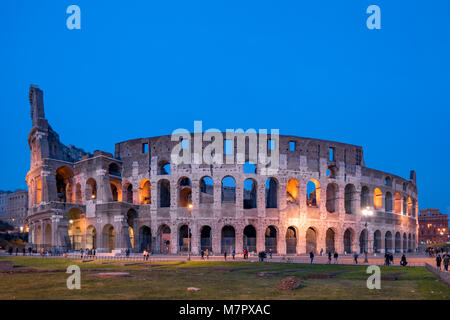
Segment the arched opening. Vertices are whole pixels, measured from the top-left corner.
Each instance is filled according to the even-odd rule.
[[[252,162],[248,161],[244,163],[243,168],[243,173],[246,174],[256,174],[256,165]]]
[[[383,194],[379,188],[375,188],[374,190],[373,197],[373,201],[374,207],[376,210],[380,210],[382,207]]]
[[[42,201],[42,182],[39,178],[37,181],[36,190],[36,204],[40,204]]]
[[[266,208],[278,208],[278,182],[273,178],[268,178],[266,181]]]
[[[352,184],[347,184],[344,191],[344,199],[345,211],[347,214],[351,214],[355,213],[356,209],[356,189],[354,185]]]
[[[170,227],[166,225],[161,225],[163,226],[160,226],[158,234],[159,238],[159,252],[162,254],[170,254],[171,252],[171,231]]]
[[[369,188],[365,186],[363,186],[361,190],[361,208],[365,208],[370,206],[370,199]]]
[[[416,209],[417,203],[415,199],[412,199],[412,216],[415,217],[416,217]]]
[[[212,178],[208,176],[201,178],[200,183],[200,203],[214,203],[214,183]]]
[[[366,229],[364,229],[360,234],[359,240],[360,252],[361,253],[369,252],[368,251],[368,233]]]
[[[329,213],[334,213],[336,210],[337,206],[337,202],[338,186],[334,183],[330,183],[327,185],[326,196],[326,208]]]
[[[251,179],[246,179],[244,182],[244,198],[243,203],[244,209],[252,209],[257,207],[257,185],[255,180]]]
[[[222,179],[221,188],[221,200],[222,202],[235,203],[236,199],[236,185],[235,180],[232,176],[227,176]]]
[[[56,185],[57,195],[58,201],[63,202],[70,202],[71,198],[71,184],[73,176],[73,170],[66,166],[61,166],[63,167],[59,167],[56,171]]]
[[[327,254],[329,252],[334,253],[335,251],[335,232],[332,228],[328,228],[326,232],[326,250]]]
[[[182,225],[179,230],[179,252],[188,252],[190,248],[190,242],[192,238],[192,234],[190,229],[189,229],[187,225]]]
[[[411,197],[408,197],[407,209],[407,213],[410,217],[412,215],[412,211],[413,205]]]
[[[133,203],[133,187],[131,183],[127,182],[126,184],[125,182],[124,188],[126,193],[125,196],[125,202],[129,203]]]
[[[200,244],[201,250],[206,251],[207,249],[210,253],[212,250],[212,236],[211,227],[209,226],[203,226],[201,230],[200,239]]]
[[[392,212],[392,194],[390,192],[386,192],[385,197],[385,211],[388,212]]]
[[[183,177],[179,179],[178,186],[178,206],[181,207],[188,207],[188,205],[192,203],[192,188],[191,181],[188,177]]]
[[[85,194],[86,200],[95,200],[97,197],[97,187],[96,180],[92,178],[89,178],[86,183]]]
[[[135,247],[135,241],[134,230],[136,229],[137,225],[137,214],[135,210],[131,209],[127,211],[127,215],[128,233],[130,243],[128,244],[129,246],[129,248],[134,249]]]
[[[77,250],[81,249],[82,245],[82,228],[84,228],[83,223],[83,218],[81,210],[78,208],[73,208],[69,210],[67,217],[68,221],[68,232],[69,240],[66,244],[69,250]]]
[[[96,249],[97,247],[97,235],[96,230],[94,226],[91,225],[87,228],[86,233],[86,249]]]
[[[392,243],[392,233],[389,231],[387,231],[385,235],[385,252],[389,252],[389,253],[393,252]]]
[[[265,233],[265,249],[268,253],[270,250],[274,253],[278,252],[277,251],[277,231],[275,227],[274,226],[270,226],[266,228]]]
[[[151,202],[151,185],[149,180],[147,179],[142,179],[139,186],[139,203],[142,204],[150,204]]]
[[[287,202],[289,203],[298,204],[298,200],[299,186],[298,180],[294,178],[292,178],[288,180],[286,187],[286,192]]]
[[[103,248],[109,252],[111,252],[115,247],[115,231],[113,226],[109,224],[108,224],[104,226],[103,231],[102,237],[103,239]]]
[[[143,252],[144,250],[151,251],[152,247],[152,240],[151,229],[147,226],[143,225],[139,230],[139,248],[140,252]]]
[[[352,247],[353,242],[354,232],[350,229],[349,228],[345,230],[344,235],[344,251],[347,255],[348,254],[353,252],[353,245]]]
[[[387,186],[392,186],[392,181],[391,176],[390,178],[389,176],[385,178],[385,180],[384,184]]]
[[[378,253],[382,252],[381,251],[381,232],[378,230],[374,232],[374,239],[373,248],[373,252]]]
[[[318,207],[320,203],[320,184],[317,180],[313,179],[314,180],[310,180],[307,182],[306,199],[307,206],[312,207]]]
[[[121,202],[122,200],[122,191],[120,185],[117,181],[113,180],[110,180],[110,185],[112,197],[112,200],[115,202]]]
[[[411,234],[408,234],[408,252],[412,252],[412,238]]]
[[[170,207],[171,202],[170,189],[170,184],[169,180],[163,179],[158,182],[159,200],[159,207],[161,208]]]
[[[297,234],[296,230],[293,226],[289,226],[286,233],[286,253],[289,254],[296,254],[297,252]]]
[[[311,227],[309,227],[306,232],[306,252],[307,254],[311,252],[316,253],[317,251],[317,234],[315,230]]]
[[[158,174],[161,175],[170,175],[171,173],[171,166],[169,162],[167,161],[160,161],[158,164]]]
[[[326,176],[331,179],[336,179],[338,171],[338,168],[336,166],[332,165],[330,166],[328,166],[328,168],[326,172]]]
[[[80,183],[78,183],[76,184],[75,199],[75,203],[80,204],[82,204],[82,192]]]
[[[231,253],[235,248],[235,229],[231,226],[225,226],[222,228],[221,235],[221,253],[228,252],[226,253]]]
[[[244,228],[243,237],[243,249],[245,249],[249,252],[256,252],[256,230],[252,225],[248,225]]]
[[[403,235],[403,252],[406,253],[407,251],[407,245],[408,247],[407,242],[407,236],[405,232]]]
[[[114,163],[110,163],[108,169],[109,174],[115,176],[120,177],[121,175],[121,170],[118,164]]]
[[[400,253],[402,251],[401,242],[401,237],[400,232],[397,232],[395,235],[395,251],[396,253]]]
[[[395,201],[394,208],[394,212],[400,214],[401,212],[401,206],[402,202],[401,195],[397,192],[395,195]]]
[[[47,224],[45,228],[44,237],[44,243],[45,247],[50,248],[53,246],[52,239],[52,229],[50,224]]]

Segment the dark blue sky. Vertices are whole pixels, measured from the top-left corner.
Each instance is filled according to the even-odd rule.
[[[205,128],[257,128],[280,128],[280,133],[339,141],[364,146],[366,166],[408,177],[411,169],[417,170],[420,208],[435,207],[446,213],[450,211],[449,171],[450,147],[449,119],[450,113],[449,79],[450,75],[450,2],[446,0],[422,1],[268,1],[257,0],[137,1],[62,1],[3,0],[0,13],[0,90],[1,126],[0,189],[13,189],[26,186],[24,180],[29,164],[27,137],[31,125],[27,90],[31,83],[40,85],[45,94],[46,116],[65,144],[73,144],[91,152],[95,149],[114,150],[114,143],[132,138],[169,134],[176,128],[193,129],[193,120],[202,120]],[[66,9],[72,3],[81,7],[82,30],[69,31],[66,27]],[[366,8],[372,4],[380,5],[382,15],[382,30],[368,30]]]

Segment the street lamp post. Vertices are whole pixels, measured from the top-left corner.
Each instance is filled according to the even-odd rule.
[[[188,209],[188,225],[187,223],[188,229],[188,259],[186,260],[190,261],[191,259],[191,246],[190,229],[190,224],[191,212],[193,208],[193,204],[191,203],[189,203],[187,207]]]
[[[364,263],[368,263],[368,250],[370,246],[369,234],[368,227],[367,217],[371,216],[374,214],[373,209],[372,211],[370,207],[366,207],[366,208],[362,210],[362,215],[366,217],[365,227],[367,239],[367,246],[364,251]]]

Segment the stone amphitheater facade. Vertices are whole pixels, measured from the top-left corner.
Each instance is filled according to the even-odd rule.
[[[26,177],[29,190],[29,210],[27,219],[31,242],[37,247],[56,248],[65,250],[90,249],[94,248],[99,252],[123,251],[128,248],[136,252],[148,249],[155,253],[182,253],[190,250],[194,254],[207,249],[216,254],[235,249],[238,254],[244,249],[251,251],[271,250],[281,254],[304,254],[313,251],[336,251],[340,253],[362,252],[411,251],[417,247],[417,227],[418,197],[415,172],[411,171],[409,180],[365,166],[362,147],[336,142],[282,135],[273,138],[279,153],[279,169],[271,175],[262,174],[259,165],[247,162],[243,164],[171,164],[171,151],[178,142],[172,140],[170,135],[124,141],[116,144],[114,154],[95,150],[93,155],[71,145],[64,146],[45,118],[42,91],[36,86],[30,86],[30,97],[32,125],[28,140],[31,153],[30,169]],[[373,216],[363,216],[362,209],[372,210]]]

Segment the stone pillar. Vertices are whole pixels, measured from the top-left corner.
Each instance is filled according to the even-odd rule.
[[[235,249],[236,253],[242,253],[243,249],[243,228],[240,226],[236,226],[235,231]],[[229,251],[228,254],[231,254]]]
[[[221,225],[217,225],[217,226],[212,225],[211,227],[212,237],[212,250],[214,254],[220,254],[221,250]]]
[[[222,204],[221,197],[221,188],[222,186],[221,181],[216,178],[214,178],[214,202],[213,204],[214,218],[218,219],[221,215],[221,202]]]
[[[61,216],[57,215],[52,215],[51,219],[52,241],[51,246],[54,247],[59,247],[62,245],[58,236],[58,228]]]
[[[178,235],[179,231],[177,225],[175,224],[171,224],[170,226],[171,230],[170,241],[171,253],[173,254],[177,254],[178,252]]]
[[[302,254],[306,253],[306,230],[302,229],[298,229],[296,230],[297,244],[297,254]]]
[[[244,190],[243,185],[244,181],[241,179],[236,179],[236,219],[242,219],[244,216],[244,208],[243,204],[244,200]]]
[[[196,255],[198,255],[200,251],[200,232],[199,227],[197,223],[194,219],[192,219],[189,224],[189,229],[190,227],[192,237],[191,238],[191,254]]]
[[[277,234],[277,247],[278,253],[282,254],[286,254],[286,228],[282,225],[278,227]]]
[[[265,225],[260,223],[258,227],[257,228],[257,234],[256,244],[257,252],[264,251],[265,251]]]

